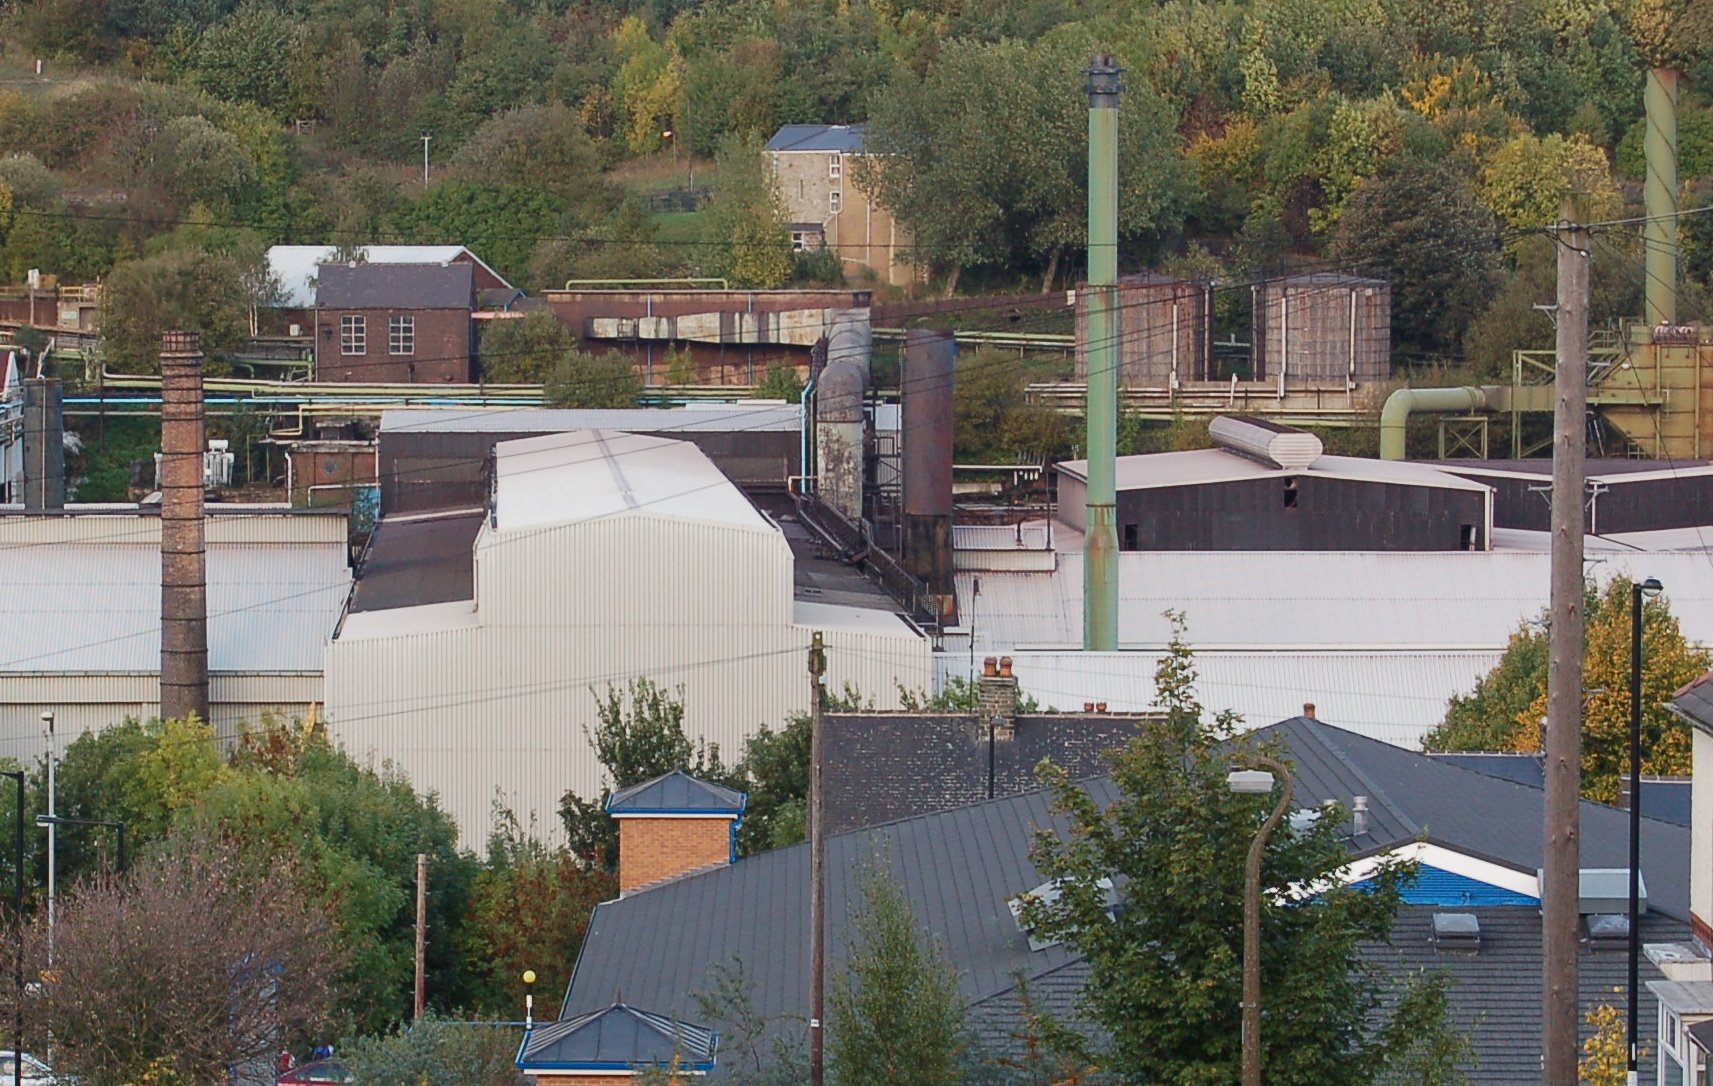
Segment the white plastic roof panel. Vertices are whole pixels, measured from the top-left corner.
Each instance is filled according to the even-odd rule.
[[[714,432],[771,431],[796,432],[801,429],[802,409],[799,404],[702,404],[692,408],[565,409],[518,408],[502,409],[396,409],[382,412],[381,432],[446,432],[511,433],[530,431],[614,430],[636,432]]]

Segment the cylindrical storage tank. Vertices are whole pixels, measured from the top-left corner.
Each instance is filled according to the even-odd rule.
[[[1390,285],[1384,281],[1335,273],[1284,275],[1254,287],[1254,377],[1278,381],[1282,388],[1309,386],[1343,388],[1349,385],[1382,382],[1390,375]]]
[[[932,330],[911,330],[906,335],[902,383],[902,410],[903,498],[905,514],[950,516],[952,512],[952,471],[954,420],[953,387],[957,343],[951,332]]]
[[[854,522],[861,517],[866,445],[864,404],[867,388],[867,370],[857,360],[832,360],[817,378],[813,400],[815,424],[816,473],[820,498]]]
[[[1203,280],[1189,280],[1149,273],[1122,277],[1118,284],[1114,322],[1120,366],[1119,382],[1122,387],[1171,389],[1186,381],[1210,379],[1210,346],[1211,284]],[[1087,316],[1088,293],[1079,290],[1076,301],[1076,376],[1086,381],[1088,345]]]
[[[1209,435],[1214,444],[1269,466],[1292,470],[1305,470],[1322,455],[1324,448],[1320,439],[1313,433],[1251,416],[1217,416],[1209,423]]]

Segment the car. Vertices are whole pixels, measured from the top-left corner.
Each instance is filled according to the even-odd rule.
[[[348,1086],[352,1081],[353,1077],[345,1065],[336,1060],[325,1059],[302,1064],[278,1075],[275,1086]]]
[[[20,1081],[31,1086],[76,1086],[78,1080],[73,1076],[56,1074],[45,1061],[28,1053],[22,1053],[21,1077],[17,1065],[18,1057],[14,1050],[0,1050],[0,1086],[16,1081]]]

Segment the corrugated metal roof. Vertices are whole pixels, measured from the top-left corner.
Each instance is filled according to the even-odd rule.
[[[1210,711],[1233,710],[1254,727],[1298,714],[1305,703],[1315,703],[1320,719],[1382,741],[1418,750],[1424,734],[1443,719],[1450,696],[1467,692],[1500,661],[1500,651],[1447,652],[1437,653],[1338,651],[1222,652],[1198,649],[1195,658],[1200,700]],[[1155,652],[1096,653],[1022,650],[1011,652],[1020,687],[1044,708],[1075,712],[1088,702],[1105,702],[1112,713],[1133,713],[1156,708],[1154,674],[1161,655]],[[934,655],[937,689],[950,677],[968,678],[970,657],[948,652]]]
[[[1549,555],[1523,552],[1127,552],[1120,555],[1119,643],[1126,648],[1162,648],[1172,632],[1161,612],[1178,609],[1187,615],[1189,642],[1197,648],[1260,647],[1274,649],[1336,646],[1438,652],[1474,649],[1501,651],[1521,623],[1538,617],[1548,602]],[[961,614],[969,614],[974,576],[981,577],[981,596],[975,603],[976,655],[1019,649],[1080,646],[1082,633],[1083,555],[1063,550],[1053,573],[961,572],[956,577]],[[1686,637],[1698,644],[1713,645],[1713,557],[1703,553],[1602,553],[1588,573],[1602,583],[1619,574],[1660,578]]]
[[[687,442],[615,431],[589,430],[502,442],[495,446],[496,468],[494,519],[498,531],[576,523],[632,512],[778,531],[696,445]]]
[[[1306,469],[1286,468],[1262,463],[1222,448],[1214,448],[1117,457],[1116,466],[1116,487],[1120,491],[1300,475],[1483,492],[1492,488],[1425,464],[1330,455],[1319,455]],[[1087,479],[1087,460],[1073,460],[1059,463],[1056,468],[1078,479]]]
[[[334,259],[338,252],[337,247],[330,245],[275,245],[266,252],[270,273],[280,285],[280,293],[274,305],[281,308],[308,309],[316,304],[315,286],[320,266]],[[504,278],[462,245],[371,245],[362,247],[364,259],[374,263],[397,264],[444,264],[466,256],[503,283]]]
[[[801,405],[723,403],[687,408],[579,409],[541,409],[537,408],[385,410],[381,415],[381,432],[443,432],[514,433],[602,429],[646,433],[692,432],[799,432],[802,424]]]
[[[815,151],[857,153],[862,153],[866,134],[866,125],[788,124],[781,127],[769,141],[766,149],[777,152],[811,152]]]
[[[316,304],[322,308],[363,309],[469,309],[474,305],[474,267],[465,263],[426,264],[334,263],[319,267]]]
[[[132,544],[15,547],[6,551],[6,593],[0,597],[0,626],[14,633],[0,656],[0,673],[79,672],[156,672],[159,666],[160,556],[157,547]],[[210,670],[226,672],[321,672],[324,650],[350,588],[345,544],[209,545],[207,555]]]

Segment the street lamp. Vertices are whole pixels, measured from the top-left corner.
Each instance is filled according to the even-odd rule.
[[[1251,767],[1229,771],[1226,786],[1235,794],[1268,794],[1273,790],[1276,774],[1282,785],[1279,801],[1256,833],[1248,852],[1245,870],[1242,1033],[1242,1086],[1261,1086],[1261,1048],[1260,877],[1261,861],[1267,839],[1287,811],[1292,793],[1292,779],[1285,765],[1264,756],[1246,755],[1245,760]]]
[[[537,979],[534,971],[526,969],[523,973],[521,978],[525,988],[525,996],[526,1014],[525,1021],[526,1031],[533,1030],[533,985]]]
[[[25,848],[25,771],[0,771],[0,775],[13,779],[17,785],[15,837],[15,885],[14,889],[15,927],[15,948],[14,976],[15,992],[13,1086],[22,1086],[24,981],[23,912]]]
[[[432,131],[426,128],[421,130],[420,138],[423,144],[423,184],[425,188],[429,186],[429,144],[433,136]]]
[[[49,827],[68,825],[114,829],[117,835],[117,850],[118,872],[123,874],[127,868],[125,842],[126,827],[123,821],[83,819],[59,816],[44,815],[37,815],[36,824],[40,826]]]
[[[1650,577],[1632,585],[1630,676],[1629,873],[1628,887],[1627,1086],[1637,1086],[1639,949],[1639,873],[1641,757],[1643,634],[1643,599],[1657,597],[1664,588],[1657,578]]]

